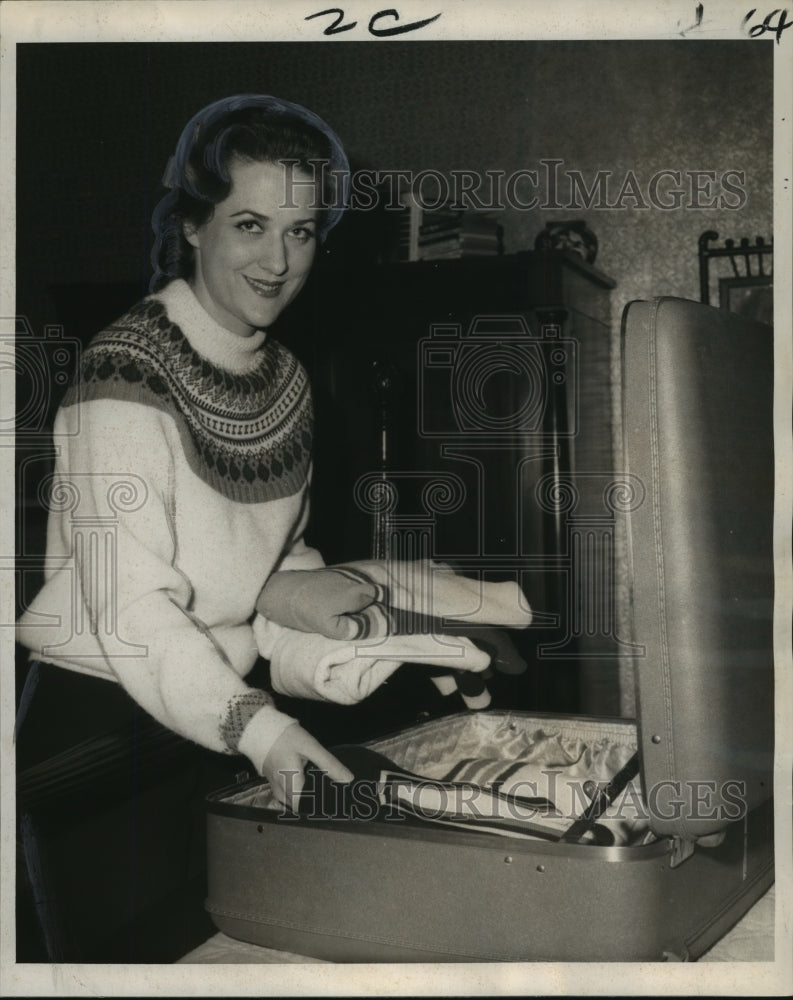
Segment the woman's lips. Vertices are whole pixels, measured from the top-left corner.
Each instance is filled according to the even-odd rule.
[[[243,275],[250,286],[254,291],[258,295],[265,298],[273,298],[278,296],[284,283],[282,282],[271,282],[252,278],[246,275]]]

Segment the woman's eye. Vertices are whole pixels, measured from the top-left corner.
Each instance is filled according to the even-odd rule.
[[[243,220],[237,223],[238,230],[247,233],[257,234],[262,232],[262,227],[256,220]]]
[[[293,236],[301,242],[306,242],[309,240],[314,238],[315,234],[313,228],[303,227],[296,227],[291,231]]]

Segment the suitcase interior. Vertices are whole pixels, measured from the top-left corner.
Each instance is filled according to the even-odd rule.
[[[364,744],[391,760],[397,767],[427,779],[447,780],[452,772],[459,772],[451,779],[458,784],[489,781],[511,770],[513,774],[505,781],[504,790],[525,797],[545,797],[552,801],[560,815],[559,829],[569,828],[593,797],[588,781],[602,786],[613,778],[636,752],[636,726],[632,721],[530,714],[522,712],[483,711],[463,713],[430,721]],[[618,846],[644,845],[656,839],[643,806],[641,785],[637,776],[597,821],[610,832]],[[222,790],[210,801],[240,808],[238,815],[260,815],[260,810],[267,810],[277,817],[284,811],[273,796],[269,784],[258,779],[237,788]],[[520,832],[502,830],[496,835],[510,839],[524,839]],[[519,761],[525,765],[516,771]]]

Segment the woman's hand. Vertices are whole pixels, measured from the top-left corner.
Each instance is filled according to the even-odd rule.
[[[331,754],[310,734],[297,723],[287,727],[272,746],[262,764],[262,774],[269,780],[276,800],[296,814],[299,800],[304,784],[304,767],[308,761],[327,773],[332,781],[351,782],[354,775]]]

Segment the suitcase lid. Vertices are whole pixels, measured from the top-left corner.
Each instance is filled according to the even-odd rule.
[[[622,320],[623,429],[628,468],[644,484],[645,498],[627,517],[633,638],[644,650],[635,660],[638,726],[644,788],[654,833],[691,840],[717,832],[772,795],[773,719],[773,329],[696,302],[664,298],[628,304]]]

